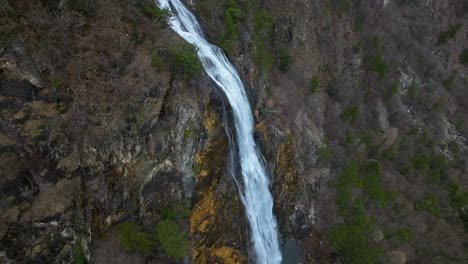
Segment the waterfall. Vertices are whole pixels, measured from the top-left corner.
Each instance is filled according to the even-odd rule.
[[[282,257],[278,242],[277,224],[273,212],[273,199],[269,189],[269,180],[259,156],[258,150],[253,137],[253,120],[252,111],[242,82],[236,70],[219,47],[211,44],[206,40],[202,29],[196,18],[180,0],[156,0],[161,9],[168,9],[171,13],[169,20],[170,27],[186,41],[196,47],[198,56],[207,74],[224,93],[233,111],[242,177],[242,188],[240,194],[246,213],[251,233],[251,241],[253,245],[253,251],[255,255],[256,263],[276,264],[281,262]]]

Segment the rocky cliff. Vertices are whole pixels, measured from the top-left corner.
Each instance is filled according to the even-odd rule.
[[[11,263],[248,263],[251,245],[234,175],[238,170],[232,138],[232,123],[225,99],[193,59],[193,51],[166,26],[166,14],[148,1],[72,0],[2,1],[0,11],[0,189],[0,261]],[[224,49],[241,74],[254,109],[255,135],[265,159],[275,200],[274,212],[278,219],[285,263],[467,263],[468,197],[467,123],[468,5],[466,1],[350,0],[325,1],[311,0],[278,1],[216,0],[194,0],[185,2],[197,15],[205,28],[209,40]]]

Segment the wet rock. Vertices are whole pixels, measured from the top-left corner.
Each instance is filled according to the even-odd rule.
[[[45,81],[43,77],[35,63],[27,51],[25,47],[21,44],[16,43],[12,44],[6,48],[3,54],[0,58],[0,68],[4,71],[3,73],[8,79],[13,80],[23,80],[28,82],[34,86],[40,88],[45,87]]]

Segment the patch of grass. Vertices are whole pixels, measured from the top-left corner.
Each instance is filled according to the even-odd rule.
[[[437,198],[433,196],[428,196],[423,199],[415,202],[415,209],[418,210],[422,210],[426,211],[435,216],[439,218],[443,217],[439,209],[439,203]]]
[[[277,58],[278,62],[278,69],[283,72],[287,72],[290,66],[290,59],[291,61],[289,54],[284,49],[280,49],[278,52]]]
[[[141,227],[137,224],[128,222],[125,222],[117,225],[118,238],[123,249],[127,252],[140,252],[144,254],[150,254],[154,245],[154,243],[149,235],[143,231]]]
[[[319,87],[320,83],[320,82],[317,76],[315,76],[310,80],[309,87],[310,85],[310,89],[313,95],[314,94],[317,92],[317,91]]]
[[[254,49],[253,50],[253,58],[259,69],[265,72],[269,71],[274,60],[272,53],[269,49],[269,44],[273,38],[273,19],[271,15],[268,11],[264,10],[260,10],[255,13],[254,19],[254,27],[253,41],[252,41]]]
[[[340,116],[342,120],[350,123],[354,123],[357,119],[359,111],[358,107],[355,105],[351,105],[343,110]]]
[[[459,58],[461,64],[466,65],[464,66],[468,65],[468,48],[465,48],[462,52],[460,56],[460,60]]]
[[[170,49],[170,59],[172,71],[174,73],[180,74],[184,79],[197,79],[201,77],[202,73],[202,65],[197,56],[197,51],[195,47],[189,44],[183,44],[174,47]]]
[[[155,230],[156,236],[159,243],[163,249],[166,255],[174,259],[181,259],[185,257],[188,252],[189,246],[188,238],[186,233],[180,230],[176,223],[175,223],[170,219],[165,219],[157,223]]]
[[[371,264],[376,263],[378,258],[383,254],[383,250],[379,247],[374,247],[369,244],[369,237],[375,229],[375,221],[370,217],[361,213],[359,213],[351,219],[350,223],[335,225],[326,234],[331,245],[336,251],[336,252],[341,259],[343,263],[352,264]]]
[[[230,0],[232,1],[227,2],[224,12],[223,18],[223,22],[225,31],[222,37],[221,36],[221,41],[220,45],[223,50],[227,53],[231,53],[234,49],[238,42],[239,36],[239,23],[242,18],[242,13],[238,6],[237,7],[236,1]]]
[[[439,35],[437,43],[438,45],[442,45],[448,43],[449,40],[453,39],[462,27],[462,25],[460,24],[456,24],[451,26],[446,30]]]
[[[388,67],[383,58],[381,54],[377,54],[379,55],[372,56],[368,59],[367,64],[367,68],[371,71],[376,72],[379,76],[379,78],[383,78],[387,72],[388,68]]]

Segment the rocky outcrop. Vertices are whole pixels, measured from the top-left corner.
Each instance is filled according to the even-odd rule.
[[[0,56],[0,68],[3,72],[3,76],[7,79],[20,80],[29,82],[32,85],[38,88],[44,87],[45,81],[43,77],[36,64],[31,57],[24,46],[18,43],[14,43],[4,49]],[[8,86],[4,80],[2,86]]]

